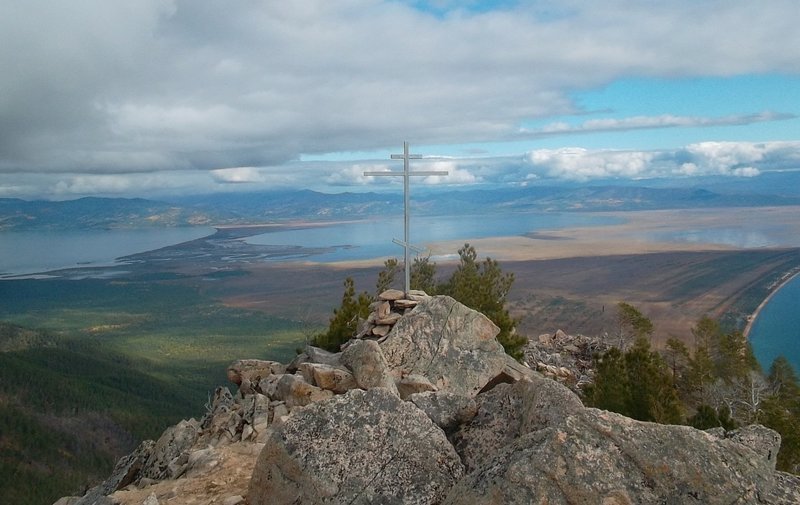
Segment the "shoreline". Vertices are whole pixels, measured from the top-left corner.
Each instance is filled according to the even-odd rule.
[[[750,332],[754,323],[763,309],[779,291],[789,283],[800,276],[800,270],[797,270],[789,275],[786,279],[783,280],[772,289],[769,294],[759,305],[752,314],[748,317],[748,321],[743,331],[743,335],[745,339],[749,340]]]

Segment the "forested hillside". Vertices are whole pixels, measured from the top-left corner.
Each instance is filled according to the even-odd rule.
[[[119,354],[106,351],[97,341],[61,342],[40,332],[0,323],[2,334],[23,332],[34,336],[26,347],[0,352],[0,493],[6,503],[25,504],[49,503],[66,492],[75,492],[101,478],[120,456],[131,450],[138,440],[155,436],[166,426],[195,409],[202,397],[185,384],[157,379],[141,371],[144,367]]]
[[[203,416],[202,407],[215,387],[225,381],[225,367],[231,360],[243,356],[287,358],[302,337],[291,322],[217,305],[192,289],[151,280],[137,282],[83,280],[78,290],[69,280],[7,281],[0,284],[0,475],[0,502],[21,505],[50,504],[62,495],[81,494],[85,486],[94,485],[110,472],[116,459],[128,453],[140,440],[157,437],[166,427],[184,418]]]

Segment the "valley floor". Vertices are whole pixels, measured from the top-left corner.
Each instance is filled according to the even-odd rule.
[[[721,319],[729,327],[743,329],[748,319],[779,283],[775,282],[800,267],[800,248],[764,246],[773,242],[773,237],[800,238],[800,208],[794,207],[629,212],[608,214],[625,219],[625,223],[600,227],[547,231],[526,236],[468,240],[482,256],[499,260],[504,271],[513,272],[516,280],[509,298],[513,314],[521,319],[520,332],[532,336],[558,329],[589,334],[613,332],[615,305],[622,301],[635,305],[654,322],[656,346],[674,336],[691,344],[691,327],[703,315]],[[248,274],[208,288],[213,295],[229,305],[265,311],[324,324],[331,309],[338,305],[344,277],[353,276],[359,289],[371,291],[384,258],[374,260],[323,264],[309,262],[248,264],[245,268]],[[441,269],[446,272],[464,241],[427,244]]]

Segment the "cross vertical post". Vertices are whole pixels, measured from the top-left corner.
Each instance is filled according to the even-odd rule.
[[[378,172],[364,172],[364,176],[402,176],[404,180],[404,240],[401,242],[393,239],[393,241],[404,248],[404,266],[405,282],[404,293],[408,297],[410,290],[410,258],[409,249],[419,250],[410,244],[410,176],[441,176],[448,175],[448,171],[419,171],[411,172],[409,159],[420,159],[421,155],[409,153],[409,143],[405,140],[403,155],[391,154],[390,159],[402,159],[404,163],[403,172],[390,171]]]

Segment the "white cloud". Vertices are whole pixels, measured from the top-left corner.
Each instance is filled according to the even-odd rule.
[[[731,172],[734,176],[741,177],[754,177],[759,176],[761,172],[756,168],[747,166],[749,167],[741,167],[733,169]]]
[[[370,150],[391,145],[401,138],[433,144],[513,139],[523,121],[578,111],[568,91],[586,89],[632,75],[649,77],[722,76],[756,72],[800,73],[800,33],[795,0],[748,1],[732,0],[649,2],[610,0],[597,2],[549,1],[545,10],[539,3],[508,3],[503,10],[484,12],[476,6],[449,12],[446,2],[435,15],[391,0],[307,0],[303,2],[255,1],[226,3],[179,0],[142,0],[138,2],[1,0],[0,9],[0,172],[124,173],[161,170],[209,170],[223,167],[280,166],[305,154]],[[659,116],[582,124],[583,129],[645,128],[692,124],[697,118]],[[636,169],[620,160],[619,173]]]
[[[731,116],[715,117],[678,116],[668,114],[655,116],[638,116],[623,118],[608,118],[587,120],[577,125],[571,125],[562,121],[549,124],[537,130],[524,128],[520,130],[520,136],[540,137],[554,135],[647,129],[679,127],[700,127],[741,125],[782,120],[795,119],[796,115],[785,113],[776,113],[767,111],[762,113]]]
[[[425,177],[423,183],[430,185],[465,185],[474,184],[482,181],[482,178],[476,176],[466,168],[460,167],[456,161],[447,160],[449,161],[441,161],[425,163],[421,170],[428,171],[447,172],[447,175],[434,175]]]
[[[347,186],[362,185],[372,183],[385,184],[393,182],[394,177],[388,176],[366,176],[364,172],[383,172],[390,173],[392,170],[389,164],[384,164],[377,163],[373,164],[359,164],[345,165],[335,169],[334,172],[324,178],[328,184],[336,186]]]
[[[712,174],[744,176],[749,177],[758,175],[759,170],[752,165],[763,161],[771,151],[784,147],[787,143],[756,143],[734,142],[704,142],[687,146],[685,150],[694,160],[697,165],[703,167],[706,173]]]
[[[219,182],[226,183],[244,183],[265,182],[266,178],[264,174],[257,168],[253,167],[235,167],[233,168],[220,169],[212,170],[210,173],[213,179]]]
[[[519,180],[542,177],[581,181],[596,179],[619,178],[629,179],[715,175],[742,177],[755,177],[766,171],[778,169],[795,168],[800,156],[800,141],[759,143],[745,142],[708,142],[692,144],[682,149],[672,150],[638,151],[591,150],[580,148],[568,148],[552,150],[542,149],[528,152],[526,166],[520,167]]]
[[[797,170],[800,166],[800,141],[759,143],[741,142],[712,142],[693,144],[680,149],[640,151],[591,150],[583,148],[539,149],[522,156],[436,160],[420,160],[412,165],[412,170],[446,170],[450,175],[433,180],[426,177],[414,178],[414,184],[436,183],[441,186],[479,184],[521,186],[533,184],[546,184],[550,181],[573,181],[588,182],[612,179],[638,179],[647,184],[646,179],[707,176],[754,177],[772,171]],[[238,167],[208,171],[195,170],[161,171],[121,174],[52,174],[28,173],[0,174],[0,197],[29,197],[43,192],[52,198],[70,198],[84,195],[165,197],[176,194],[241,190],[244,182],[248,190],[306,187],[323,191],[360,190],[379,185],[399,189],[402,185],[402,177],[366,177],[364,171],[400,171],[399,162],[386,160],[366,163],[334,162],[294,162],[271,167]]]
[[[537,169],[541,171],[551,178],[585,181],[592,179],[617,177],[628,178],[637,178],[645,175],[654,154],[649,152],[633,151],[592,151],[580,148],[570,148],[553,150],[535,150],[528,154],[528,161]]]
[[[338,186],[386,185],[393,185],[398,186],[403,184],[402,171],[402,165],[396,161],[391,163],[372,163],[342,164],[323,180],[328,184]],[[446,176],[441,175],[425,176],[412,176],[413,184],[440,185],[453,185],[474,184],[483,180],[469,171],[471,170],[459,166],[459,162],[455,160],[420,160],[413,163],[410,169],[411,173],[425,171],[448,172]],[[363,174],[366,172],[373,172],[386,173],[386,176],[368,176]]]
[[[50,177],[48,192],[59,198],[67,198],[88,195],[123,196],[131,193],[150,196],[169,194],[185,187],[192,186],[199,188],[204,178],[199,173],[183,172],[174,173],[166,172],[157,173],[129,174],[60,174],[54,179]],[[3,181],[0,177],[0,186]]]

